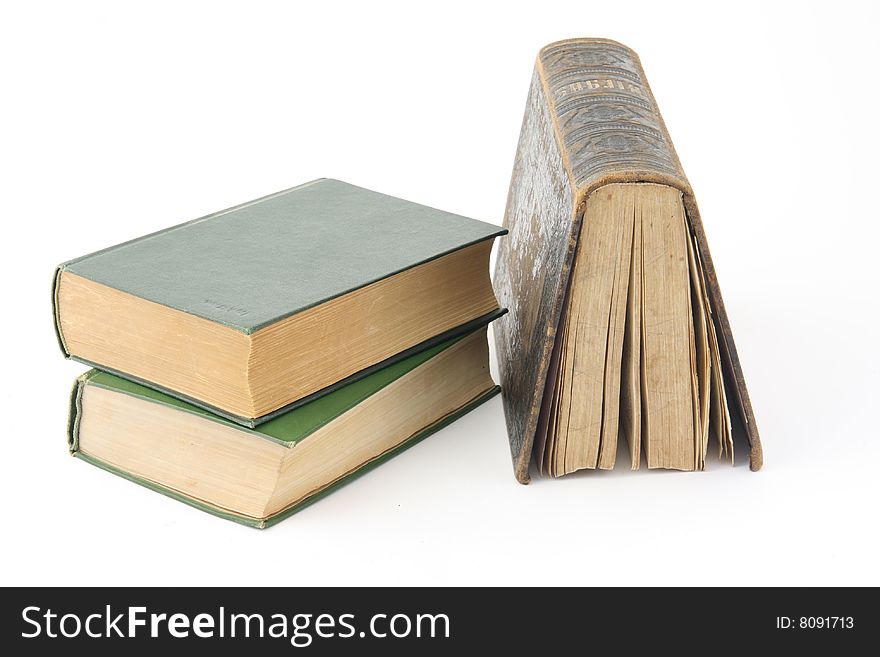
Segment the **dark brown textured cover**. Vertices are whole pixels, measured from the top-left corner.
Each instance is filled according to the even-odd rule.
[[[510,313],[494,325],[502,383],[505,414],[516,477],[522,483],[528,483],[531,454],[549,363],[580,231],[587,197],[598,188],[611,183],[646,182],[668,185],[681,190],[689,222],[702,258],[715,324],[720,337],[723,364],[734,384],[734,396],[750,445],[750,467],[757,471],[762,465],[761,443],[696,201],[683,171],[636,54],[619,43],[604,39],[571,39],[547,45],[538,54],[517,151],[504,220],[509,235],[501,244],[496,267],[495,286],[500,305],[509,307]]]

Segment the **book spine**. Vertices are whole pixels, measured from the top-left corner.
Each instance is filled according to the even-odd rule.
[[[578,206],[582,206],[587,196],[598,187],[611,183],[650,182],[672,186],[689,195],[691,191],[637,56],[632,50],[616,42],[602,39],[573,39],[548,45],[540,51],[536,64],[550,109],[557,137],[572,186],[577,190]]]
[[[91,370],[77,377],[74,383],[71,392],[69,406],[67,429],[67,436],[68,448],[71,454],[75,454],[78,450],[79,426],[82,413],[82,400],[83,390],[89,379],[97,373],[97,370]]]
[[[64,265],[60,265],[56,269],[54,273],[52,285],[52,309],[54,330],[58,346],[65,358],[69,358],[70,354],[63,336],[59,311],[58,297],[59,291],[60,279],[64,269]]]

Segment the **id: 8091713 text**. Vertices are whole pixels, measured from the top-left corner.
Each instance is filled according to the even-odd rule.
[[[798,617],[780,616],[776,616],[776,629],[854,629],[854,617],[850,616],[802,616]]]

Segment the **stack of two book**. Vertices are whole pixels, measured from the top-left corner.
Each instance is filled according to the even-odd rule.
[[[56,271],[53,299],[58,338],[64,355],[96,367],[78,378],[73,391],[68,435],[72,455],[217,515],[259,527],[271,525],[369,468],[449,423],[498,392],[488,370],[487,324],[501,315],[488,273],[493,239],[505,229],[325,178],[64,263]]]

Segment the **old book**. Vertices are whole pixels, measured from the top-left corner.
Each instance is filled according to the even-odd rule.
[[[540,471],[556,477],[584,468],[608,469],[615,465],[619,434],[624,434],[631,468],[639,468],[643,454],[649,468],[701,470],[712,443],[721,455],[733,458],[733,417],[741,423],[748,441],[751,469],[762,467],[761,443],[697,205],[635,53],[621,44],[606,39],[573,39],[545,46],[537,58],[513,172],[504,223],[509,232],[498,253],[495,283],[500,302],[511,310],[495,329],[507,424],[516,478],[526,484],[533,455]]]
[[[411,353],[487,323],[500,314],[489,276],[489,256],[494,237],[506,231],[496,226],[328,179],[321,179],[67,262],[57,269],[53,294],[54,312],[60,345],[65,355],[197,403],[246,426],[254,426],[293,406]]]
[[[71,453],[93,464],[216,515],[258,527],[271,525],[442,427],[499,392],[489,375],[486,329],[481,329],[415,354],[264,423],[252,430],[182,400],[105,372],[93,370],[78,378],[72,395],[69,440]]]

